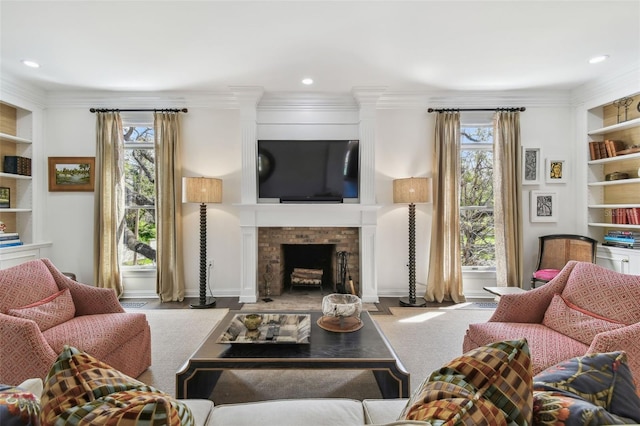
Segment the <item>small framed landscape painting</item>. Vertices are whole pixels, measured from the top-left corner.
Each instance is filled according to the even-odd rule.
[[[557,205],[557,192],[537,191],[531,191],[530,196],[530,222],[557,222],[558,218]]]
[[[10,208],[10,188],[6,187],[0,187],[0,208]]]
[[[541,156],[541,148],[532,148],[522,147],[522,184],[527,185],[540,184]]]
[[[95,157],[48,157],[49,187],[49,191],[94,191],[95,177]]]
[[[545,169],[546,183],[566,183],[568,174],[567,163],[564,159],[547,159]]]

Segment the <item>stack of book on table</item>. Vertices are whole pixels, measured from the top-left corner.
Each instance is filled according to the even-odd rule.
[[[636,249],[640,249],[640,232],[636,231],[614,230],[610,230],[604,237],[604,245],[618,247]]]
[[[0,233],[0,248],[3,248],[23,245],[23,242],[21,241],[18,233]]]

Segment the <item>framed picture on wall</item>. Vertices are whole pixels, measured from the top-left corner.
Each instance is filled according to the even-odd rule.
[[[557,222],[558,218],[557,192],[539,191],[530,191],[530,222]]]
[[[49,191],[94,191],[95,177],[95,157],[48,157],[49,177]]]
[[[545,173],[545,179],[546,183],[566,183],[568,174],[567,162],[562,159],[551,159],[547,158],[546,162]]]
[[[528,185],[539,184],[541,175],[541,148],[534,148],[522,147],[522,185]]]

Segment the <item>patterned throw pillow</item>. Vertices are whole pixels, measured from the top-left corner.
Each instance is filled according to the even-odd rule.
[[[432,373],[412,395],[398,420],[408,420],[437,421],[433,424],[481,424],[502,425],[515,424],[527,426],[531,424],[532,408],[532,369],[529,349],[525,339],[498,342],[474,349],[451,361]]]
[[[39,425],[40,402],[37,396],[30,392],[20,387],[14,387],[0,384],[0,425],[5,426],[24,425],[35,426]]]
[[[30,319],[36,322],[41,332],[63,323],[71,319],[75,316],[75,307],[69,289],[64,289],[44,299],[29,305],[17,308],[9,309],[7,312],[9,315],[26,319]]]
[[[46,379],[41,402],[42,410],[40,419],[43,426],[54,425],[58,426],[79,424],[85,422],[92,424],[105,424],[122,426],[137,425],[194,425],[194,419],[188,407],[167,394],[125,375],[87,354],[83,353],[72,347],[66,346],[54,364]]]
[[[625,326],[625,324],[609,319],[603,317],[574,305],[566,301],[561,295],[555,294],[545,313],[542,324],[556,331],[581,342],[587,345],[591,344],[596,334],[617,329]]]
[[[617,352],[591,354],[567,360],[545,370],[534,377],[534,423],[543,424],[562,424],[567,426],[591,424],[640,424],[640,399],[637,395],[631,371],[628,366],[626,352]]]

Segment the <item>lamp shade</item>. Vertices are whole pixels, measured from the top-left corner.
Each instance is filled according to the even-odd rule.
[[[197,177],[183,177],[183,202],[190,203],[222,203],[222,180],[217,178]]]
[[[431,185],[430,178],[422,177],[418,178],[412,177],[411,178],[395,179],[393,182],[393,203],[426,203],[430,201]]]

